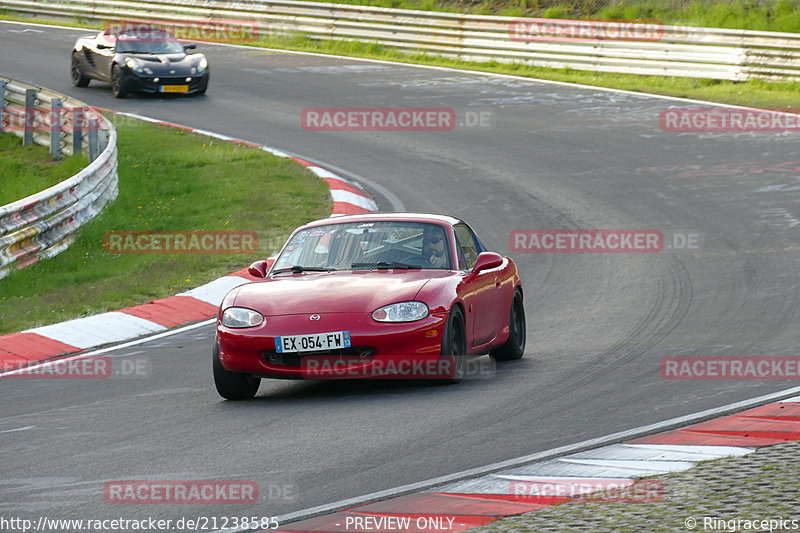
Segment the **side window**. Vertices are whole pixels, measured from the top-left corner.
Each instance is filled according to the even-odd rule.
[[[457,224],[454,227],[458,250],[458,261],[460,270],[468,270],[473,268],[477,260],[479,247],[471,230],[465,224]]]

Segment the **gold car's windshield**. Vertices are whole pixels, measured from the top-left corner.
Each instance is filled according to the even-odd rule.
[[[163,54],[167,54],[184,53],[184,48],[174,37],[167,33],[156,31],[150,32],[124,33],[117,35],[115,51],[119,53]]]

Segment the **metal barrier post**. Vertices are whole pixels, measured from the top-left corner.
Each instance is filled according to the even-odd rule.
[[[83,110],[79,108],[72,108],[72,136],[73,154],[78,154],[82,153],[83,131],[83,118],[84,120]]]
[[[98,215],[104,207],[118,195],[116,132],[113,124],[92,113],[89,106],[64,95],[8,78],[0,78],[0,119],[8,123],[3,129],[7,132],[12,131],[26,142],[48,146],[52,155],[63,159],[64,152],[70,150],[70,141],[75,141],[74,149],[85,154],[91,150],[92,162],[71,177],[42,191],[29,196],[26,202],[14,202],[0,207],[0,280],[15,270],[34,264],[38,260],[58,254],[70,245],[75,230]],[[87,150],[81,143],[91,140]],[[101,143],[106,147],[104,152],[98,151]],[[27,245],[33,238],[36,246]],[[98,133],[98,127],[105,129]],[[91,118],[90,125],[85,124]]]
[[[5,104],[5,93],[7,82],[0,79],[0,133],[2,132],[3,124],[3,112]]]
[[[99,154],[98,131],[98,123],[96,119],[89,119],[88,124],[88,134],[89,154],[89,158],[90,162],[95,160]]]
[[[108,144],[109,133],[106,129],[102,127],[105,119],[103,115],[99,112],[95,110],[94,112],[97,116],[98,132],[98,153],[102,153],[105,149]]]
[[[36,91],[33,89],[26,89],[25,92],[24,128],[23,145],[28,145],[33,144],[34,123],[35,117],[35,111]]]
[[[109,136],[107,131],[102,129],[100,130],[99,141],[99,152],[102,153],[108,145],[108,138]]]
[[[62,127],[61,120],[62,100],[59,98],[51,98],[50,123],[50,155],[54,156],[57,159],[61,159],[61,139]]]

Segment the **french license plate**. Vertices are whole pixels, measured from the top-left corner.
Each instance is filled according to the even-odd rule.
[[[297,352],[304,352],[347,348],[351,347],[350,335],[349,331],[336,332],[275,337],[276,353]]]
[[[188,92],[190,86],[186,85],[164,85],[159,87],[160,92],[167,93],[179,93]]]

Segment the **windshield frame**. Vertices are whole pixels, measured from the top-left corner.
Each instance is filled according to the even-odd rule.
[[[159,55],[185,53],[184,47],[175,37],[168,33],[164,32],[155,32],[150,36],[143,38],[135,34],[131,34],[121,33],[114,36],[115,48],[115,53],[126,54],[142,54]],[[142,45],[138,49],[137,44]]]
[[[385,271],[452,270],[455,265],[450,225],[442,222],[422,220],[381,219],[377,220],[334,221],[300,227],[293,232],[279,252],[267,276],[272,276],[280,269],[280,274],[298,274],[318,269],[328,271],[347,271],[354,272]],[[433,255],[444,264],[436,266],[429,260]],[[437,237],[442,241],[443,245],[439,251]],[[332,252],[336,257],[330,258]]]

